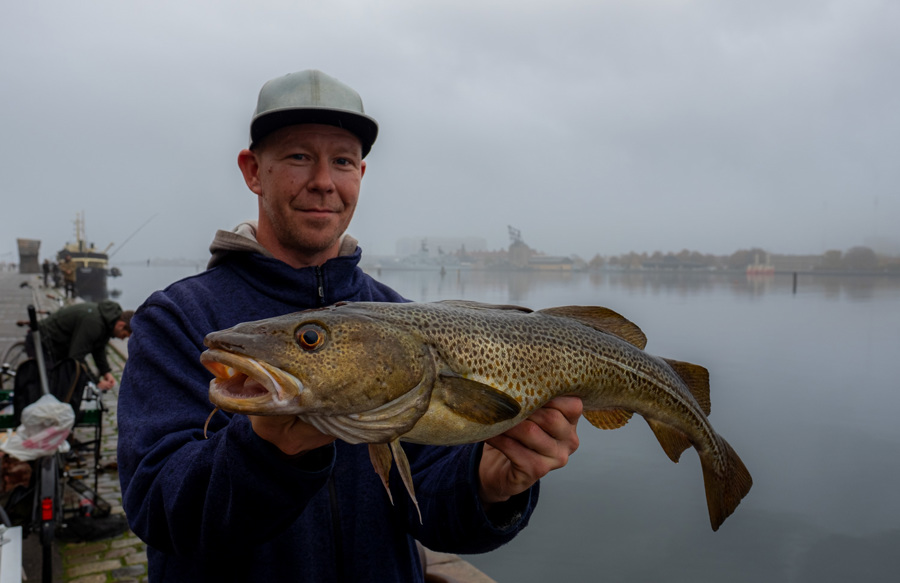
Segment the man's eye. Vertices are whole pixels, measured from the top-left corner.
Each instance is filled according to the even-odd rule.
[[[352,164],[350,160],[346,158],[338,158],[334,161],[339,165],[347,165]]]
[[[307,156],[304,154],[292,154],[289,158],[296,160],[306,160]]]

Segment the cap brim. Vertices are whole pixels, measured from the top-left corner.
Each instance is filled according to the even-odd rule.
[[[355,112],[345,111],[338,111],[331,109],[304,108],[299,109],[292,108],[288,109],[269,111],[253,119],[250,126],[251,148],[269,133],[286,126],[306,123],[336,126],[348,130],[360,139],[363,159],[368,154],[378,134],[378,125],[373,119]]]

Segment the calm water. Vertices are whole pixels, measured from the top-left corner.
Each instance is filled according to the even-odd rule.
[[[800,277],[795,295],[790,275],[751,281],[742,275],[524,274],[384,272],[378,278],[416,302],[453,298],[523,305],[534,308],[573,304],[609,306],[638,324],[648,336],[647,352],[704,365],[711,371],[712,423],[741,456],[755,479],[751,493],[715,534],[709,527],[702,478],[696,453],[689,449],[677,465],[670,462],[641,418],[635,417],[624,429],[599,431],[582,420],[578,427],[582,445],[567,467],[543,479],[541,502],[529,526],[515,541],[494,553],[465,557],[498,581],[755,582],[898,581],[900,566],[900,424],[900,279]],[[125,286],[130,278],[158,286],[196,269],[129,268],[121,282],[123,304],[134,308],[148,292]]]

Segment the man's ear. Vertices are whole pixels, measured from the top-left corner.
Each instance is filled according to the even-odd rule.
[[[252,151],[248,149],[244,149],[239,153],[237,161],[245,181],[249,189],[257,195],[261,194],[259,175],[259,162],[256,154]]]

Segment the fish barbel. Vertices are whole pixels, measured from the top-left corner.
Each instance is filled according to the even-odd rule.
[[[255,415],[295,415],[327,434],[351,443],[368,443],[374,467],[387,488],[392,452],[406,487],[415,502],[410,471],[399,440],[440,446],[479,442],[507,431],[556,396],[574,395],[583,399],[585,419],[600,429],[614,429],[625,425],[635,412],[644,417],[670,460],[677,462],[682,452],[692,445],[700,456],[711,526],[716,531],[751,488],[752,478],[739,457],[710,424],[709,377],[705,367],[657,357],[643,351],[647,339],[637,326],[612,310],[600,307],[566,306],[535,311],[515,306],[499,306],[457,300],[429,303],[346,303],[238,325],[206,336],[201,362],[216,376],[210,383],[210,402],[225,411]]]

